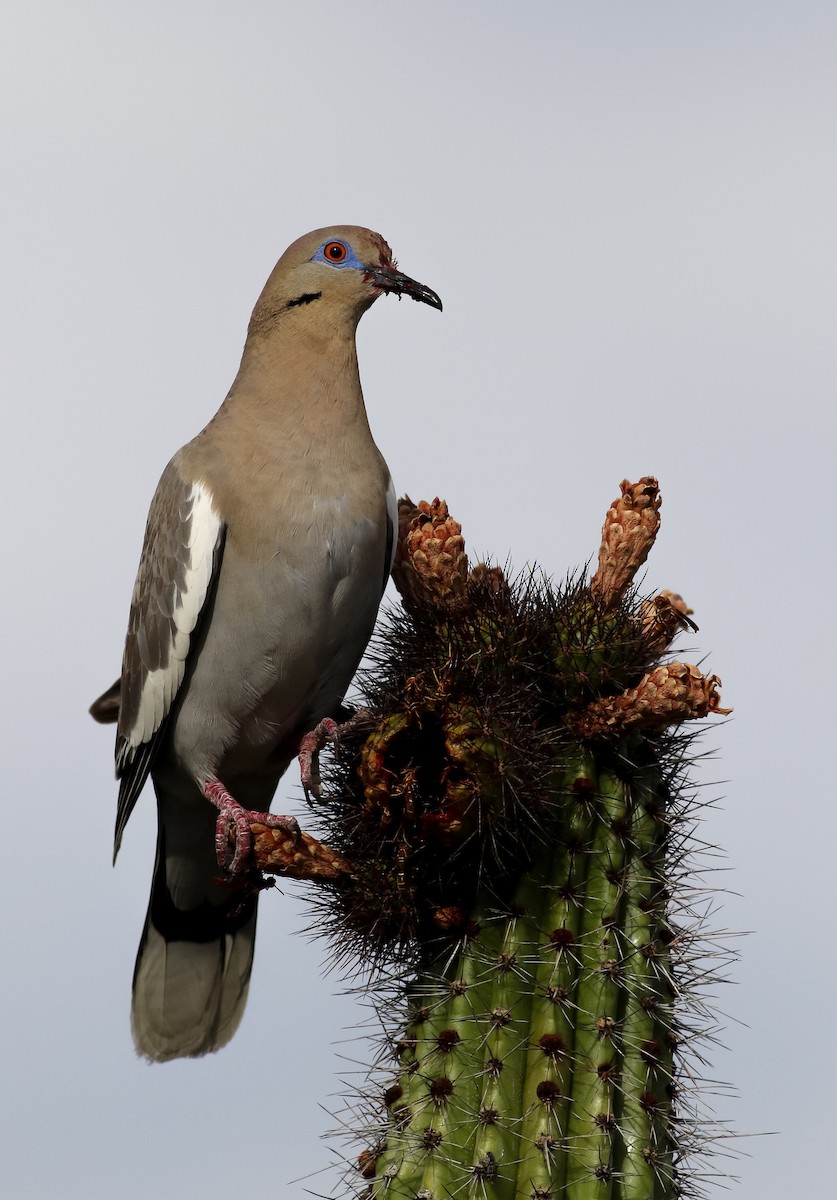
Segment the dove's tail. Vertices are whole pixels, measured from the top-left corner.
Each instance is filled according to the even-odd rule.
[[[244,891],[232,890],[220,881],[214,846],[215,813],[195,788],[194,796],[173,798],[158,791],[159,830],[156,862],[148,911],[136,961],[132,1000],[132,1028],[137,1053],[153,1061],[199,1056],[219,1049],[233,1037],[245,1009],[253,960],[258,897]]]

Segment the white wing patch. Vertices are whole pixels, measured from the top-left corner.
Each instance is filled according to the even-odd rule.
[[[183,550],[183,570],[176,582],[171,623],[172,638],[166,665],[149,671],[143,681],[136,720],[130,730],[124,732],[129,754],[139,746],[149,741],[167,714],[184,676],[191,640],[212,579],[213,561],[221,527],[221,520],[214,506],[212,494],[204,484],[194,482],[185,503],[192,509],[188,541]]]

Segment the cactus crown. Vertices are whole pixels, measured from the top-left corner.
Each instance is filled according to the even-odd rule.
[[[386,1049],[391,1077],[371,1099],[366,1148],[353,1168],[358,1191],[369,1197],[434,1200],[475,1194],[498,1200],[668,1200],[698,1187],[685,1163],[702,1145],[693,1136],[690,1052],[708,1020],[684,1001],[714,974],[693,968],[698,926],[671,899],[687,868],[695,807],[685,774],[693,735],[682,730],[684,721],[721,713],[717,678],[669,658],[670,643],[683,628],[695,629],[683,599],[670,591],[642,599],[632,585],[660,527],[657,481],[648,477],[622,487],[605,520],[597,570],[556,585],[534,570],[510,580],[497,566],[469,566],[460,529],[442,502],[401,502],[395,579],[404,603],[377,635],[363,685],[366,710],[345,738],[316,815],[329,848],[311,840],[317,860],[332,855],[318,895],[315,928],[331,930],[338,955],[401,972],[392,986],[372,993],[387,1031]]]

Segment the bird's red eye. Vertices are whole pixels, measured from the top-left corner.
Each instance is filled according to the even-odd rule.
[[[329,261],[336,262],[340,262],[345,260],[347,256],[347,250],[345,245],[339,241],[331,241],[324,248],[324,255]]]

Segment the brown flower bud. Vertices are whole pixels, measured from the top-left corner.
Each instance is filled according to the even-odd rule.
[[[284,830],[269,827],[253,821],[251,828],[253,839],[253,854],[254,866],[259,870],[288,878],[317,881],[333,881],[346,877],[350,872],[350,863],[335,850],[302,831],[296,837]]]
[[[511,590],[502,568],[478,562],[470,572],[468,578],[468,588],[471,593],[479,592],[483,594],[489,593],[505,602],[509,601],[511,597]]]
[[[422,500],[416,507],[406,498],[399,503],[399,540],[393,572],[393,577],[406,608],[414,610],[432,608],[450,612],[465,606],[468,574],[468,561],[460,526],[449,514],[446,503],[437,498],[431,503]]]
[[[625,479],[620,486],[622,494],[609,509],[603,528],[597,570],[591,581],[590,593],[608,610],[615,608],[627,590],[640,566],[644,563],[653,544],[660,524],[659,511],[661,499],[656,478],[648,476],[633,484]]]
[[[659,729],[691,719],[704,717],[712,713],[725,716],[733,710],[720,707],[720,679],[714,675],[705,677],[695,665],[675,662],[656,667],[634,688],[618,696],[597,700],[572,721],[573,728],[580,737],[587,739],[612,738],[635,728]]]

